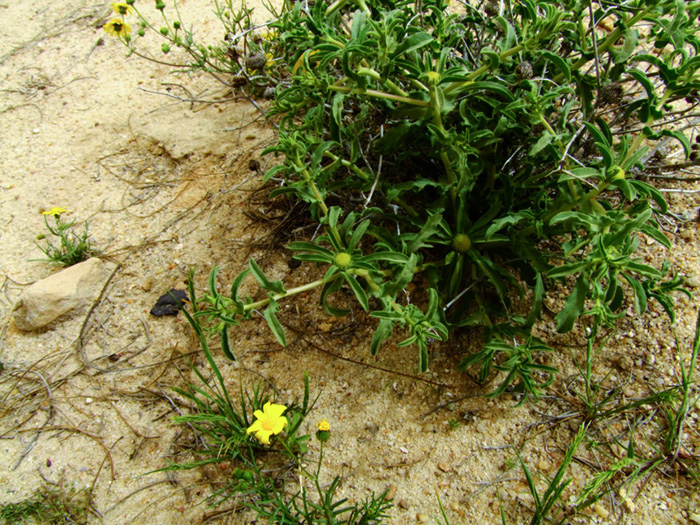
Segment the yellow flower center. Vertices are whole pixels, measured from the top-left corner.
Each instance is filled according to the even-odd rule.
[[[262,420],[261,425],[262,429],[266,431],[271,431],[273,430],[275,426],[275,422],[271,419],[267,419],[263,421]]]
[[[347,267],[352,263],[352,258],[349,254],[344,252],[341,252],[336,254],[334,258],[334,262],[338,267],[342,269]]]
[[[454,237],[452,244],[453,249],[459,253],[463,253],[467,251],[471,248],[472,243],[470,237],[465,234],[459,234]]]

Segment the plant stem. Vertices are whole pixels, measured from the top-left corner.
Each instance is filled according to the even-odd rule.
[[[292,296],[310,290],[334,280],[340,276],[340,273],[334,275],[326,282],[322,279],[311,282],[288,290],[284,293],[277,293],[272,295],[272,300],[277,301],[283,298]],[[259,308],[270,303],[270,297],[253,303],[244,305],[243,310],[245,312]]]
[[[347,168],[351,170],[357,175],[365,181],[369,181],[370,177],[363,171],[354,164],[344,159],[339,157],[328,151],[324,151],[324,155],[331,159],[335,162],[340,162],[340,164]]]
[[[618,39],[622,37],[625,30],[625,28],[631,28],[651,12],[654,7],[648,7],[625,22],[623,15],[621,22],[615,30],[609,34],[605,41],[602,44],[598,45],[598,54],[601,54],[607,51]],[[591,59],[582,56],[578,61],[571,66],[571,70],[578,70],[591,60]],[[553,78],[554,82],[558,84],[564,79],[564,73],[560,73]]]
[[[410,97],[406,97],[392,94],[371,89],[360,89],[334,85],[329,85],[328,89],[339,92],[347,93],[356,92],[378,98],[404,103],[425,107],[430,106],[430,102],[414,99]]]

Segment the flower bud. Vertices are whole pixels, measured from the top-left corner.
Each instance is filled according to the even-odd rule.
[[[318,429],[316,433],[316,438],[321,442],[326,442],[330,437],[330,425],[325,417],[316,425]]]
[[[164,43],[163,43],[161,47],[163,53],[166,54],[170,51],[170,47],[168,44]]]
[[[156,0],[155,4],[155,8],[158,10],[164,10],[165,7],[165,3],[162,1],[164,0]]]
[[[173,22],[173,26],[175,30],[176,30],[180,29],[181,25],[180,21],[177,20]]]

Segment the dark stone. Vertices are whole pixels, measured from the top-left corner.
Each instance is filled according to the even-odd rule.
[[[172,289],[166,293],[159,297],[156,303],[150,312],[151,315],[158,316],[164,316],[168,315],[173,316],[177,314],[185,301],[189,301],[187,294],[184,290]]]

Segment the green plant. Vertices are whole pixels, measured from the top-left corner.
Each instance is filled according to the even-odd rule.
[[[43,213],[44,217],[44,221],[50,235],[57,238],[61,243],[56,247],[44,234],[39,235],[37,239],[46,241],[45,247],[37,244],[46,256],[46,260],[64,266],[70,266],[86,260],[99,252],[91,246],[87,223],[85,223],[85,229],[79,236],[70,230],[75,222],[75,220],[66,223],[61,216],[68,211],[64,208],[59,208],[55,207]],[[49,216],[53,217],[54,221],[53,227],[49,222]]]
[[[482,327],[485,346],[462,361],[461,369],[480,364],[482,380],[495,369],[507,373],[494,395],[512,388],[535,396],[548,385],[556,370],[539,362],[548,345],[530,334],[548,294],[570,286],[571,292],[555,317],[559,332],[571,331],[578,321],[591,333],[613,324],[631,302],[640,315],[655,298],[673,319],[673,294],[684,282],[665,265],[657,269],[642,262],[636,254],[642,237],[671,246],[657,219],[669,211],[662,194],[643,177],[653,143],[672,138],[690,154],[689,139],[674,127],[685,118],[677,106],[696,107],[700,61],[692,53],[698,45],[696,23],[700,4],[674,0],[609,2],[594,9],[588,2],[551,0],[486,3],[479,9],[466,4],[460,13],[447,12],[445,0],[384,4],[378,0],[337,1],[330,5],[286,3],[268,27],[274,31],[274,60],[268,72],[278,81],[274,103],[266,115],[279,121],[278,142],[266,152],[282,156],[282,163],[266,172],[265,180],[279,183],[271,197],[304,199],[324,233],[315,239],[290,242],[295,258],[324,268],[324,278],[287,291],[281,282],[269,280],[255,262],[235,280],[229,297],[212,288],[202,300],[210,305],[207,314],[222,335],[257,308],[266,307],[265,316],[280,344],[286,341],[277,313],[280,300],[319,287],[320,301],[331,316],[348,312],[332,305],[333,296],[346,286],[378,325],[369,349],[374,355],[397,327],[408,332],[401,345],[416,344],[420,371],[428,369],[428,345],[434,340],[447,340],[451,332],[468,327]],[[244,10],[234,17],[224,6],[221,19],[237,21],[239,31],[232,38],[245,44],[254,30]],[[238,296],[246,274],[251,272],[267,295],[258,301]],[[412,299],[405,290],[410,282],[426,284]],[[530,305],[521,303],[529,288]],[[162,35],[173,39],[171,28]]]
[[[540,525],[545,522],[564,523],[568,518],[568,513],[563,510],[562,494],[571,481],[563,479],[566,470],[572,461],[576,450],[586,435],[587,425],[582,425],[569,446],[555,475],[549,482],[544,493],[540,496],[533,478],[527,466],[519,454],[520,463],[526,478],[529,490],[533,497],[535,506],[530,525]]]
[[[61,484],[54,486],[44,485],[30,497],[17,503],[11,503],[0,505],[0,519],[2,523],[11,524],[33,522],[47,524],[73,523],[80,524],[87,523],[87,519],[90,512],[91,496],[89,491],[85,489],[78,489]]]
[[[302,461],[308,448],[310,436],[299,434],[301,426],[316,402],[310,402],[308,376],[304,376],[304,396],[301,405],[292,404],[288,406],[270,403],[270,398],[258,384],[251,393],[242,390],[234,403],[209,347],[206,333],[200,321],[203,311],[198,310],[193,281],[190,275],[189,288],[193,311],[182,310],[197,336],[205,357],[214,374],[213,380],[207,380],[197,367],[192,367],[202,386],[188,384],[186,389],[176,388],[172,389],[192,403],[192,412],[174,418],[175,424],[188,425],[197,435],[205,446],[193,451],[197,459],[187,462],[174,462],[156,472],[197,468],[211,464],[223,465],[233,473],[209,499],[213,505],[219,505],[235,495],[240,496],[239,501],[273,523],[345,524],[352,525],[379,523],[392,504],[385,499],[386,493],[379,496],[372,495],[358,503],[348,504],[346,499],[335,496],[342,478],[336,476],[326,488],[319,483],[324,445],[331,435],[330,426],[324,418],[318,425],[317,437],[320,448],[315,470],[305,466],[306,460]],[[300,475],[297,479],[288,475],[294,471]],[[306,487],[306,483],[312,483],[312,491]]]

